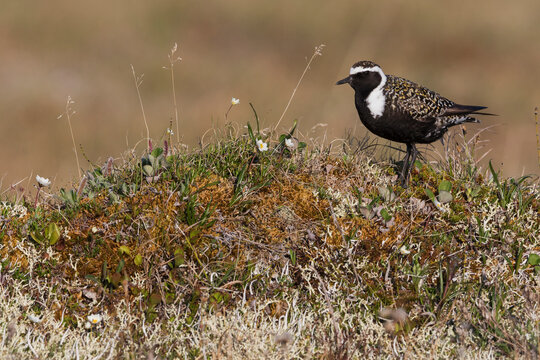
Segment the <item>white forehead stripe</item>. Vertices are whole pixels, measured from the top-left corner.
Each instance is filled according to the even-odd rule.
[[[356,74],[362,72],[366,72],[370,71],[377,72],[382,72],[381,68],[377,66],[371,67],[366,68],[361,66],[356,66],[358,67],[351,67],[350,71],[350,75]]]
[[[387,80],[386,76],[383,72],[381,68],[377,66],[366,68],[360,66],[356,67],[352,67],[350,70],[350,75],[352,75],[363,72],[378,72],[381,77],[381,82],[375,89],[374,88],[366,99],[367,106],[370,112],[374,118],[378,118],[383,114],[385,106],[385,96],[382,89],[385,84]]]

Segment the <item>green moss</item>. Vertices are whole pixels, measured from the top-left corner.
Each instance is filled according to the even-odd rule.
[[[112,311],[123,301],[130,304],[135,317],[150,322],[164,322],[164,309],[170,305],[183,310],[181,330],[199,322],[201,312],[219,313],[237,309],[244,304],[265,304],[264,317],[279,318],[296,310],[328,312],[329,302],[337,315],[349,318],[341,327],[360,326],[356,313],[366,311],[377,320],[380,309],[401,307],[416,316],[411,321],[397,325],[394,334],[406,335],[432,321],[441,326],[454,318],[465,319],[482,329],[482,311],[474,300],[486,287],[482,275],[497,270],[515,291],[521,286],[512,274],[522,272],[534,274],[536,267],[523,264],[531,252],[538,252],[539,219],[519,215],[539,212],[538,190],[526,182],[502,208],[497,188],[477,177],[473,185],[470,178],[456,179],[440,168],[425,164],[413,170],[409,189],[403,189],[395,184],[394,170],[359,155],[345,154],[335,157],[313,150],[310,154],[258,153],[246,136],[239,139],[224,139],[197,151],[172,155],[152,164],[153,176],[140,176],[141,161],[127,162],[106,177],[97,168],[75,207],[33,209],[25,218],[6,222],[2,229],[4,247],[0,249],[0,255],[18,265],[12,269],[5,259],[2,268],[15,278],[28,283],[30,264],[20,250],[21,244],[44,256],[51,246],[30,240],[32,234],[43,234],[51,222],[57,224],[62,236],[52,248],[57,257],[38,262],[33,268],[32,276],[45,280],[62,278],[53,291],[64,296],[64,324],[69,327],[81,326],[76,321],[94,310],[88,300],[64,284],[77,283],[99,294],[104,311]],[[454,198],[445,204],[438,204],[426,195],[426,190],[451,192]],[[511,319],[511,314],[494,305],[500,319]],[[494,304],[502,298],[493,289],[489,294]],[[492,338],[477,334],[478,343],[490,343]],[[296,309],[291,308],[291,297],[297,297]],[[512,305],[519,310],[524,306],[522,302]],[[518,214],[511,214],[509,209],[521,209]]]

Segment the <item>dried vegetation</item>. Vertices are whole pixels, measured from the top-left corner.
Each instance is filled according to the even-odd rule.
[[[540,328],[540,210],[538,184],[530,179],[502,179],[492,168],[481,173],[465,143],[437,164],[415,164],[409,189],[400,188],[392,165],[375,162],[361,152],[312,146],[287,148],[283,138],[266,152],[257,151],[254,141],[264,135],[252,133],[248,135],[225,137],[193,152],[157,147],[140,159],[133,153],[87,172],[80,187],[41,200],[35,208],[32,200],[16,196],[2,203],[0,255],[0,357],[7,359],[34,358],[333,358],[450,358],[539,357]]]

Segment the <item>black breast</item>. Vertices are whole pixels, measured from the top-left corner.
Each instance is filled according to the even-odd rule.
[[[426,135],[436,132],[435,118],[425,118],[420,121],[413,119],[411,115],[398,109],[387,103],[386,102],[383,114],[378,117],[374,117],[367,106],[366,100],[361,95],[356,94],[355,99],[355,103],[361,121],[371,132],[379,136],[392,141],[404,143],[424,143],[434,141],[443,136],[444,130],[437,138],[426,141]]]

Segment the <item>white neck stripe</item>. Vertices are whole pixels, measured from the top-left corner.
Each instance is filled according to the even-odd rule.
[[[366,99],[367,106],[371,113],[374,118],[378,118],[383,114],[385,106],[385,97],[382,91],[382,89],[386,82],[387,78],[380,67],[377,66],[366,68],[360,66],[358,67],[352,67],[350,71],[350,75],[358,74],[358,73],[371,71],[372,72],[378,72],[381,77],[381,81],[379,85],[375,88],[374,88]]]

